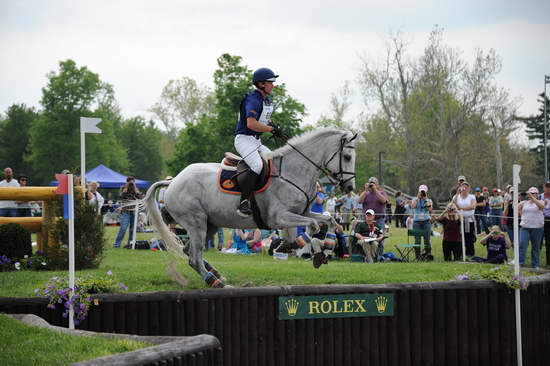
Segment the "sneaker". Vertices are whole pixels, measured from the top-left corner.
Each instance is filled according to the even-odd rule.
[[[253,212],[252,211],[249,200],[245,200],[241,202],[237,211],[237,215],[238,214],[243,217],[247,217],[251,216]]]

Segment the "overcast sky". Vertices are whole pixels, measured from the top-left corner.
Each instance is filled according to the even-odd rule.
[[[524,114],[536,113],[536,97],[544,89],[544,74],[550,74],[550,0],[501,1],[467,0],[457,1],[321,1],[200,1],[196,0],[166,1],[97,1],[0,0],[0,111],[4,112],[14,102],[38,107],[42,89],[46,84],[46,73],[58,69],[58,62],[69,58],[99,74],[101,79],[112,84],[124,116],[147,115],[147,110],[158,98],[164,85],[170,80],[186,76],[211,87],[217,57],[226,52],[243,57],[243,63],[253,69],[266,66],[281,75],[279,80],[286,84],[291,95],[306,105],[310,115],[306,122],[315,122],[320,114],[328,113],[331,94],[341,87],[346,80],[356,81],[361,64],[360,55],[375,58],[382,56],[383,42],[390,30],[400,29],[411,43],[411,51],[418,55],[425,45],[429,33],[437,23],[444,29],[444,42],[462,51],[465,59],[470,60],[476,47],[486,50],[494,48],[504,63],[497,81],[513,95],[523,99],[521,110]],[[356,84],[351,84],[356,89],[350,118],[365,109]]]

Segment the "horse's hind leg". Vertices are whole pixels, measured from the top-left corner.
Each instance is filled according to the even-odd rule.
[[[218,232],[218,228],[212,224],[208,224],[207,227],[207,232],[206,237],[205,248],[207,247],[209,239],[210,241],[211,239],[213,244],[214,240],[214,235]],[[213,274],[220,280],[225,283],[225,278],[218,272],[216,268],[211,265],[206,259],[203,259],[203,262],[207,271],[212,273]]]
[[[203,254],[202,252],[206,241],[207,233],[206,216],[199,214],[195,214],[192,219],[187,222],[187,228],[190,240],[188,253],[190,266],[197,271],[208,285],[212,287],[224,287],[223,283],[216,274],[211,271],[212,267],[208,265],[210,270],[206,267],[207,262],[203,258]]]

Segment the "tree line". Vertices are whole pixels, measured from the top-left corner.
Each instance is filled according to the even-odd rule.
[[[347,81],[331,97],[329,109],[314,124],[305,124],[307,107],[289,94],[285,84],[277,84],[273,93],[275,111],[272,118],[290,137],[317,127],[347,128],[361,133],[357,149],[357,183],[359,187],[371,176],[378,176],[380,156],[383,183],[413,194],[419,184],[429,184],[432,197],[445,200],[458,175],[466,175],[471,184],[502,187],[511,181],[511,164],[521,164],[523,185],[540,185],[544,175],[542,140],[544,107],[533,116],[518,116],[519,101],[495,82],[503,63],[495,51],[476,50],[472,61],[466,61],[460,51],[444,44],[442,28],[434,27],[420,56],[412,55],[402,33],[390,34],[383,54],[361,58],[361,67],[355,83]],[[222,54],[218,59],[211,89],[186,76],[168,81],[158,99],[150,108],[151,120],[140,116],[124,119],[115,97],[113,86],[102,81],[99,75],[71,60],[60,61],[59,70],[49,72],[47,85],[42,89],[41,110],[19,104],[11,105],[0,120],[0,159],[19,173],[30,175],[33,184],[46,184],[62,169],[79,170],[79,117],[84,116],[101,118],[102,135],[87,135],[86,160],[89,168],[101,163],[123,173],[154,181],[166,174],[175,175],[191,163],[220,161],[225,151],[233,151],[233,134],[242,98],[252,89],[251,80],[252,71],[238,55]],[[354,92],[363,96],[365,111],[358,116],[348,116]],[[522,124],[526,124],[530,147],[513,140],[512,135]],[[264,143],[272,149],[283,143],[264,135]]]

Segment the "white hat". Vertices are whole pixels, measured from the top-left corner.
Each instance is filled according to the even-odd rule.
[[[457,180],[460,181],[461,180],[466,181],[466,180],[465,176],[461,175],[462,176],[458,176]]]
[[[424,185],[420,185],[419,188],[419,192],[424,191],[424,192],[428,192],[428,186],[423,184]]]
[[[378,184],[378,179],[375,177],[370,177],[368,181],[368,183],[373,183]]]
[[[528,193],[537,194],[539,194],[539,192],[537,188],[536,187],[532,187],[528,189]]]
[[[368,214],[375,215],[375,214],[374,210],[370,209],[369,209],[367,210],[366,210],[365,214],[368,215]]]

